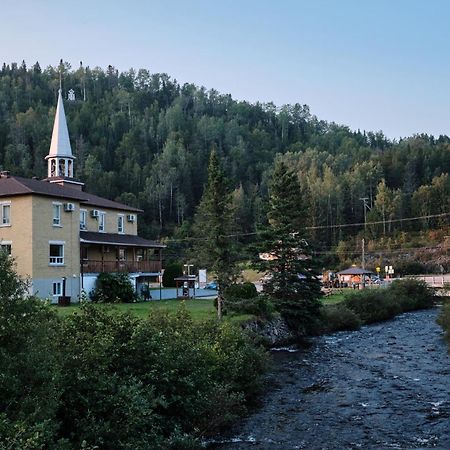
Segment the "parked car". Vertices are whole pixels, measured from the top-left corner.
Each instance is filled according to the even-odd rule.
[[[217,281],[212,281],[207,284],[206,283],[205,289],[209,289],[216,290],[218,289]]]

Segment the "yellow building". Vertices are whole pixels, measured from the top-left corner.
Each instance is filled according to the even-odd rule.
[[[82,191],[84,184],[74,179],[74,158],[72,154],[62,98],[60,90],[49,154],[46,158],[48,162],[48,176],[45,180],[29,179],[13,176],[8,172],[0,172],[0,246],[14,257],[19,275],[30,280],[30,292],[44,298],[50,298],[55,304],[63,297],[70,297],[72,301],[78,301],[82,288],[88,293],[94,286],[98,274],[102,272],[127,272],[137,291],[141,284],[153,279],[161,274],[163,245],[137,236],[137,215],[141,210]]]

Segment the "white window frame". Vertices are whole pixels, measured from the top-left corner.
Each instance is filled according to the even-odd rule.
[[[61,281],[54,281],[52,284],[52,293],[53,297],[61,297],[62,295],[62,288],[63,282]]]
[[[64,250],[65,245],[65,241],[49,241],[49,266],[64,266],[64,260],[65,248]],[[51,256],[50,253],[50,247],[51,245],[55,245],[62,246],[62,256]]]
[[[63,204],[60,202],[52,202],[52,206],[53,218],[52,223],[54,227],[62,227],[61,220],[61,212]]]
[[[104,233],[106,232],[106,212],[102,211],[99,211],[98,222],[98,231]]]
[[[3,227],[7,227],[11,226],[11,201],[6,201],[8,202],[2,202],[0,203],[1,217],[0,226]],[[9,213],[8,220],[9,221],[5,222],[5,215],[4,210],[5,212],[5,207],[9,208]]]
[[[117,219],[117,229],[119,234],[124,234],[125,232],[125,218],[124,214],[118,214]]]
[[[87,230],[87,210],[85,209],[80,209],[80,230]],[[82,219],[82,215],[83,217],[83,222]]]

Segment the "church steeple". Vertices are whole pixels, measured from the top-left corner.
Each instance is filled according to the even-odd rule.
[[[46,157],[48,164],[48,178],[64,177],[73,178],[73,163],[75,158],[72,153],[69,137],[68,129],[65,114],[62,96],[60,87],[58,94],[58,100],[49,153]]]

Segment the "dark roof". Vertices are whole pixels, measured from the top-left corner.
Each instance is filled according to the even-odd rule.
[[[84,200],[88,200],[84,192],[71,188],[64,187],[59,185],[35,179],[29,179],[15,176],[3,177],[0,177],[0,197],[35,194],[60,198],[73,199],[81,201]]]
[[[3,175],[0,179],[0,197],[5,197],[9,196],[34,194],[59,198],[64,199],[77,200],[84,204],[93,206],[120,210],[134,212],[142,212],[142,210],[107,199],[69,187],[62,186],[58,184],[49,182],[44,180],[30,179],[14,176],[3,177]]]
[[[81,203],[94,206],[105,208],[116,209],[133,212],[144,212],[140,209],[136,208],[123,204],[101,197],[89,193],[83,192],[87,200],[81,201]]]
[[[375,273],[369,270],[356,267],[352,267],[345,270],[336,273],[339,275],[359,275],[368,274],[372,274]]]
[[[155,241],[151,241],[135,235],[130,235],[111,233],[105,233],[84,231],[80,231],[80,243],[86,243],[110,245],[132,246],[152,248],[162,248],[166,247],[165,245]]]

